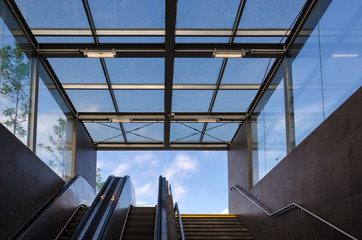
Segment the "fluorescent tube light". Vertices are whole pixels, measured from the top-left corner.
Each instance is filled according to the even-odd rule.
[[[335,58],[344,58],[353,57],[357,57],[360,55],[358,54],[333,54],[332,57]]]
[[[241,58],[245,56],[247,52],[242,49],[241,51],[217,51],[215,48],[215,51],[213,53],[213,57],[218,58]]]
[[[84,55],[90,58],[114,58],[116,54],[114,50],[114,49],[111,51],[90,51],[88,50],[84,51]]]

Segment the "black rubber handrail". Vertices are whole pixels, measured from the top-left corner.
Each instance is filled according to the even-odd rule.
[[[113,215],[119,199],[122,193],[127,181],[129,181],[130,177],[128,176],[126,176],[122,178],[122,181],[118,189],[116,191],[118,192],[115,194],[115,198],[112,202],[112,204],[105,219],[104,219],[102,223],[99,223],[103,226],[98,236],[98,239],[104,239],[107,230]]]
[[[121,240],[123,236],[125,231],[126,226],[130,213],[131,210],[133,206],[132,204],[130,205],[129,206],[129,207],[127,211],[124,223],[122,227],[121,236],[120,234],[120,238]]]
[[[270,217],[272,217],[280,214],[290,210],[294,208],[297,208],[312,216],[322,222],[336,230],[349,238],[355,240],[359,240],[348,233],[344,231],[327,221],[310,211],[298,204],[294,202],[276,211],[272,212],[271,212],[251,196],[245,190],[240,187],[236,185],[231,185],[231,190],[235,189],[236,190],[244,196],[265,213]]]
[[[94,212],[102,206],[98,206],[99,202],[103,199],[106,191],[108,192],[112,190],[108,188],[112,187],[113,180],[115,179],[115,176],[112,175],[108,177],[108,178],[100,191],[93,202],[90,208],[85,215],[79,225],[72,238],[73,239],[78,239],[79,235],[83,232],[83,228],[88,226],[85,226],[85,224],[89,221],[91,221],[89,225],[94,221],[94,219],[90,220],[89,220],[91,216]],[[109,193],[107,197],[110,198]]]
[[[167,216],[166,195],[166,179],[161,176],[159,178],[159,185],[158,200],[157,211],[156,232],[156,240],[166,240],[167,238]]]
[[[54,194],[40,207],[38,211],[31,216],[25,223],[18,228],[15,233],[11,235],[9,239],[16,239],[22,235],[32,224],[37,219],[61,196],[64,192],[66,192],[69,187],[80,178],[84,178],[81,176],[77,175],[67,182]]]

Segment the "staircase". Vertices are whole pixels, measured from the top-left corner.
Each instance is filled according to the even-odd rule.
[[[188,214],[186,215],[181,215],[182,222],[185,236],[185,240],[197,239],[201,240],[202,239],[206,240],[209,239],[240,239],[238,240],[254,239],[250,232],[246,229],[245,225],[240,222],[236,215],[230,214],[218,214],[196,215]],[[178,239],[181,239],[180,230],[178,220],[176,217],[176,223],[178,231]]]
[[[129,214],[126,225],[122,240],[153,240],[154,238],[155,209],[156,211],[156,207],[132,207]]]
[[[59,239],[62,240],[70,240],[72,237],[75,231],[82,220],[87,211],[88,211],[89,207],[83,206],[81,206],[77,212],[61,234]]]

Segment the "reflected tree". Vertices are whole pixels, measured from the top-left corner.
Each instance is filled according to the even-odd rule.
[[[100,191],[104,184],[105,183],[102,178],[101,173],[101,169],[99,168],[97,168],[96,177],[96,192],[98,193]]]
[[[51,156],[48,161],[49,166],[56,172],[63,177],[64,177],[64,162],[66,151],[66,137],[67,123],[66,119],[62,118],[58,118],[57,120],[57,124],[52,126],[52,130],[51,134],[48,135],[48,140],[47,144],[41,143],[38,144],[39,148],[46,150]]]
[[[23,137],[26,135],[26,130],[22,124],[22,123],[27,121],[29,110],[29,96],[24,90],[29,86],[30,78],[30,63],[18,44],[16,42],[14,48],[9,45],[4,46],[1,50],[1,75],[0,96],[6,98],[6,100],[11,102],[11,104],[1,111],[5,119],[2,123],[12,130],[13,134]]]

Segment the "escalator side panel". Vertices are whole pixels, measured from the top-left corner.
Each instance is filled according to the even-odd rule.
[[[136,203],[135,193],[133,185],[130,179],[128,179],[124,186],[122,191],[119,197],[117,204],[110,220],[109,224],[105,230],[105,234],[103,239],[112,240],[119,240],[121,236],[122,232],[122,225],[123,227],[126,220],[126,219],[128,211],[130,205],[135,205]]]
[[[80,205],[84,205],[89,206],[93,200],[95,196],[95,192],[86,179],[78,176],[76,180],[66,189],[45,209],[42,212],[31,224],[27,229],[23,231],[17,239],[55,239],[74,212]]]

